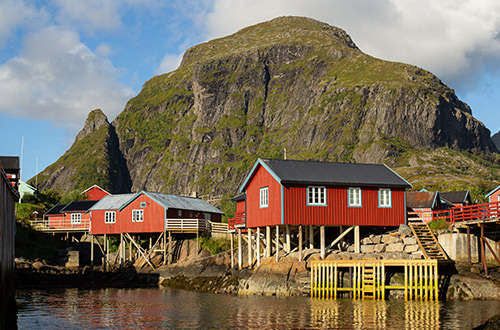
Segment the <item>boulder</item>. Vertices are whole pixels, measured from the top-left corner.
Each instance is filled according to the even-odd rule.
[[[399,237],[397,237],[390,235],[383,235],[382,238],[382,242],[386,244],[390,244],[399,243],[401,241]]]
[[[371,242],[372,240],[373,244],[380,244],[382,240],[382,236],[380,235],[376,235],[378,236],[371,237]]]
[[[386,246],[386,251],[389,252],[400,252],[404,251],[404,244],[402,243],[393,243]]]
[[[376,244],[375,247],[374,252],[379,253],[381,253],[385,251],[386,245],[382,243],[378,244]]]
[[[398,233],[400,234],[404,234],[408,236],[412,235],[412,233],[411,229],[408,225],[404,224],[402,224],[399,226]]]
[[[372,245],[361,245],[361,253],[373,253],[375,250],[376,245],[370,244]]]
[[[406,245],[412,245],[417,244],[416,239],[412,237],[407,237],[403,238],[403,243]]]
[[[373,243],[373,242],[371,238],[367,237],[366,237],[361,240],[361,244],[366,245],[374,244]]]
[[[419,250],[419,246],[417,244],[414,244],[410,245],[406,245],[404,249],[404,250],[406,253],[410,253],[417,252]]]

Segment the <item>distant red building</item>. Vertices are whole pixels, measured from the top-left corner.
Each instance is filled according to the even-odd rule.
[[[89,210],[91,217],[91,228],[90,233],[94,235],[129,233],[161,233],[168,230],[183,230],[179,226],[190,226],[205,225],[206,221],[196,221],[197,219],[208,220],[215,222],[221,222],[222,211],[201,199],[175,195],[141,191],[136,194],[119,194],[106,196]],[[190,229],[196,229],[186,227],[186,232]],[[176,221],[180,219],[185,221]]]
[[[98,201],[90,201],[87,200],[83,201],[73,201],[66,205],[62,204],[56,205],[44,214],[44,218],[47,222],[47,226],[51,229],[71,230],[72,229],[88,229],[90,225],[90,215],[86,212]]]
[[[385,165],[370,164],[337,163],[309,161],[259,159],[254,166],[239,191],[246,193],[246,202],[239,207],[246,207],[246,227],[251,228],[278,225],[353,226],[397,226],[406,222],[406,205],[405,190],[411,187],[409,183]]]
[[[81,193],[82,195],[86,195],[86,200],[99,200],[106,196],[111,195],[111,194],[97,185],[93,185]]]

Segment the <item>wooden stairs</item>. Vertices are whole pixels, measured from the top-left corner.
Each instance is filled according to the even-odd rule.
[[[373,264],[364,264],[363,266],[362,279],[362,299],[376,299],[376,290],[375,275],[376,277],[375,270],[375,265]]]
[[[425,259],[450,260],[446,253],[441,246],[438,241],[436,237],[432,231],[427,223],[410,223],[409,225],[415,237],[420,248],[424,255]]]

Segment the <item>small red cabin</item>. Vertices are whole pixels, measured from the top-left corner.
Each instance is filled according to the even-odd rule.
[[[99,201],[92,201],[86,200],[84,201],[73,201],[66,205],[57,204],[43,215],[47,219],[48,227],[51,229],[71,230],[78,229],[88,229],[90,224],[90,217],[88,213],[86,213],[92,206]]]
[[[500,186],[497,186],[497,187],[487,194],[485,197],[488,198],[488,202],[491,203],[496,202],[500,202]]]
[[[81,193],[82,195],[86,195],[86,200],[99,200],[106,196],[111,195],[111,194],[97,185],[92,186]]]
[[[90,233],[94,235],[129,233],[158,233],[170,230],[178,230],[177,225],[207,223],[204,221],[189,221],[192,220],[209,220],[213,222],[221,222],[222,211],[203,200],[199,198],[188,197],[169,194],[158,193],[142,191],[136,194],[122,194],[106,196],[90,209],[91,219],[91,228]]]
[[[239,191],[246,193],[246,227],[251,228],[276,225],[316,225],[337,226],[342,225],[351,226],[355,225],[366,226],[398,226],[406,222],[406,190],[412,186],[386,165],[372,164],[338,163],[313,161],[280,160],[258,159]]]

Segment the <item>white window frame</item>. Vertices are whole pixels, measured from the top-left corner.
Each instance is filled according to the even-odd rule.
[[[260,195],[260,208],[265,208],[269,207],[269,187],[263,187],[262,189],[261,187],[259,191]]]
[[[140,202],[140,208],[146,208],[147,206],[147,202]]]
[[[204,215],[204,219],[207,220],[212,221],[211,213],[203,213]]]
[[[71,224],[81,224],[81,213],[71,213],[70,220],[71,218]]]
[[[144,218],[144,213],[142,209],[133,209],[132,212],[132,222],[143,222]]]
[[[390,188],[380,188],[378,194],[378,206],[381,208],[391,208],[392,206],[392,192]]]
[[[358,187],[351,187],[349,188],[348,189],[348,206],[351,207],[362,207],[362,189]]]
[[[116,223],[116,211],[105,211],[105,223]]]
[[[327,190],[325,186],[308,186],[306,192],[307,190],[307,205],[314,206],[326,206],[327,204]]]

